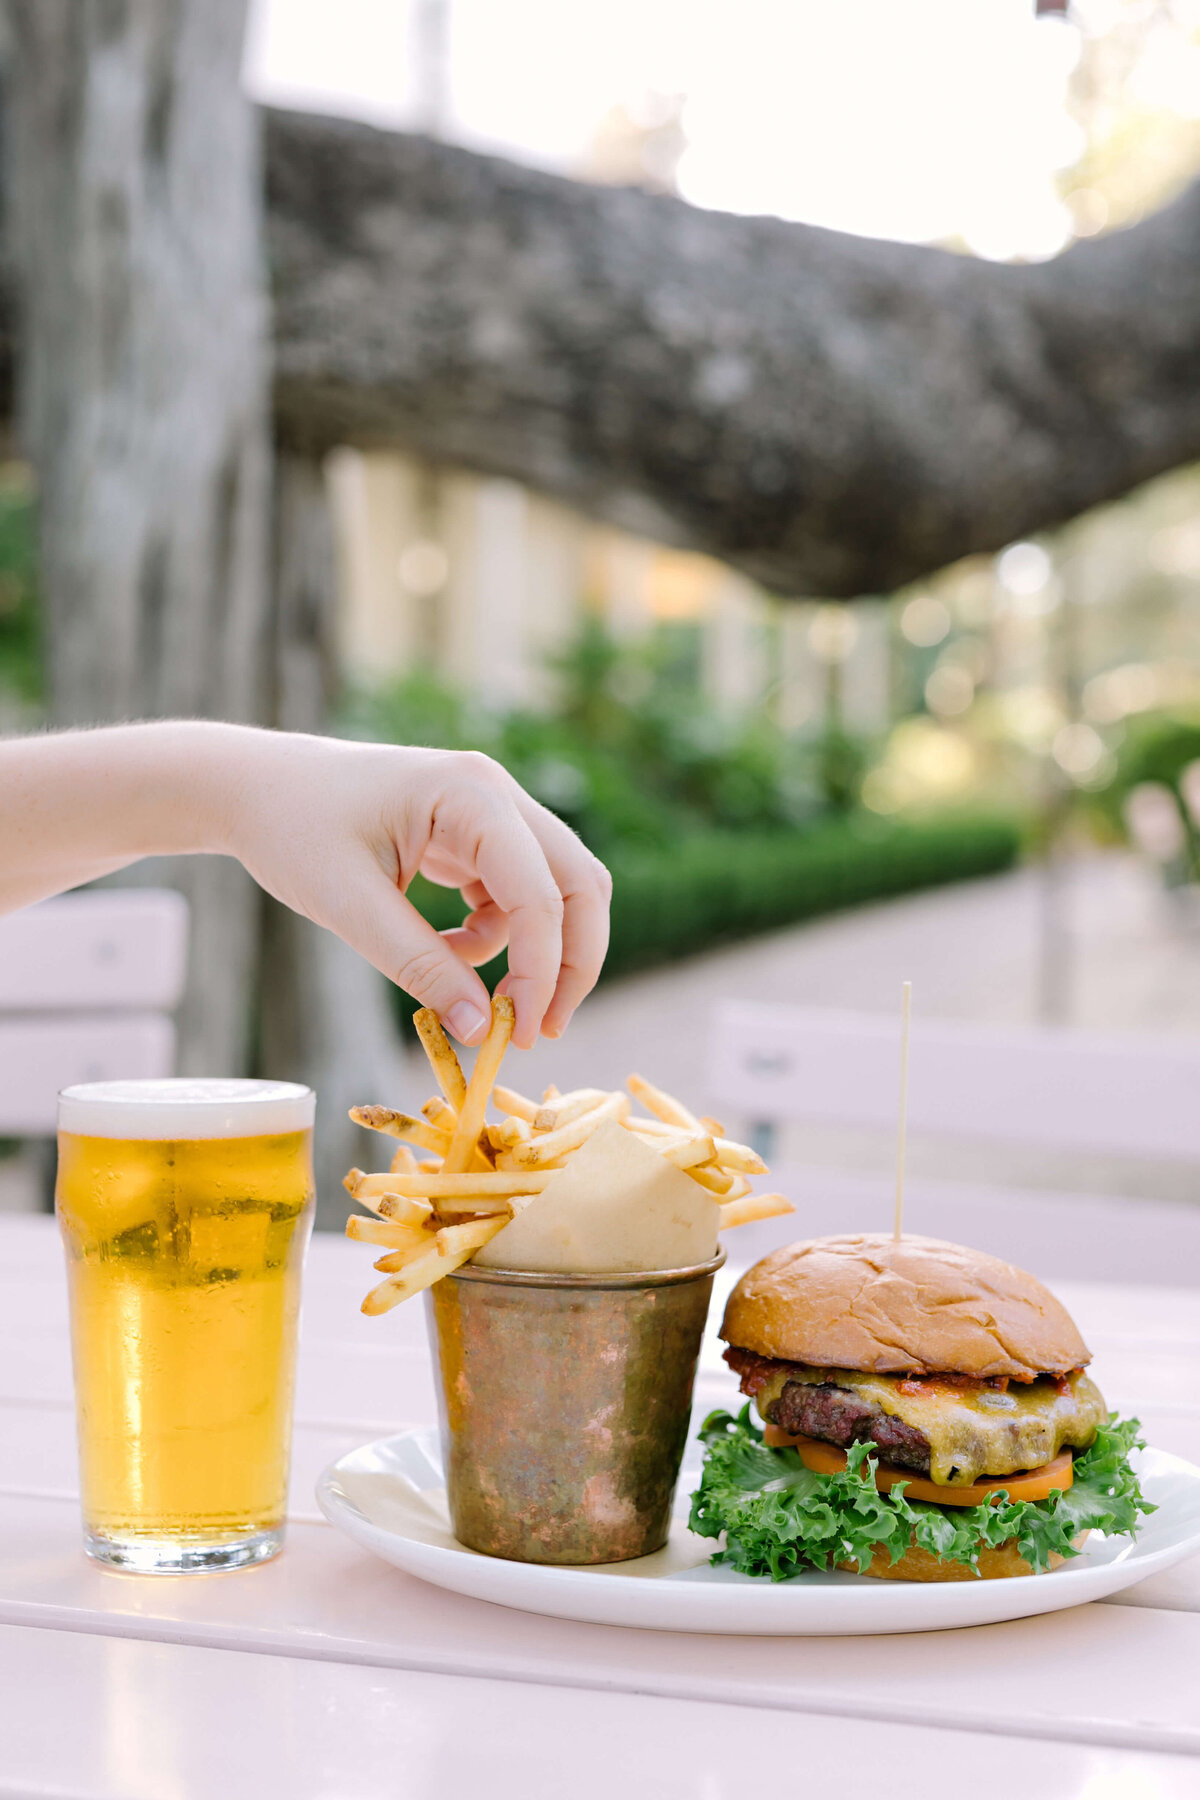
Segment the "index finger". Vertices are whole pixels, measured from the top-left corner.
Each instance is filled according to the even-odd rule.
[[[557,984],[562,961],[563,899],[539,841],[508,794],[471,795],[470,827],[476,834],[474,857],[476,871],[496,906],[508,917],[509,974],[504,987],[513,1000],[517,1016],[512,1042],[521,1049],[534,1045]]]

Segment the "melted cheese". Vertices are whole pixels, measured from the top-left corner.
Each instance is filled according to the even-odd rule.
[[[1064,1446],[1085,1447],[1108,1411],[1100,1391],[1085,1373],[1069,1376],[1069,1391],[1060,1395],[1056,1381],[1045,1377],[1028,1384],[1012,1384],[1004,1394],[993,1388],[964,1389],[924,1382],[918,1394],[898,1391],[900,1377],[787,1365],[772,1375],[754,1399],[760,1415],[767,1420],[787,1383],[828,1384],[853,1390],[883,1411],[922,1431],[930,1445],[930,1479],[940,1486],[966,1486],[984,1477],[997,1477],[1050,1462]]]

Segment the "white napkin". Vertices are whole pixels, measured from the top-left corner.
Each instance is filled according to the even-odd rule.
[[[607,1120],[571,1158],[541,1193],[532,1197],[505,1228],[483,1246],[473,1259],[477,1265],[543,1272],[586,1274],[680,1268],[708,1260],[717,1253],[718,1205],[703,1188],[617,1122]]]

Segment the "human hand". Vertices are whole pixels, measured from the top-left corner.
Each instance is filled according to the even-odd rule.
[[[611,881],[606,869],[562,822],[531,798],[501,766],[483,754],[381,745],[235,729],[228,736],[228,848],[268,892],[343,938],[391,979],[439,1015],[456,1038],[469,1046],[483,1038],[490,1016],[487,992],[474,968],[509,946],[509,971],[499,990],[511,994],[516,1012],[515,1045],[528,1049],[540,1034],[557,1038],[598,977],[607,946]],[[418,869],[431,881],[460,890],[470,910],[462,928],[437,934],[404,896]]]

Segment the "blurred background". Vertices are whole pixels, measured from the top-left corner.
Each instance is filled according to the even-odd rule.
[[[890,591],[781,591],[657,528],[496,471],[494,454],[421,455],[421,428],[307,432],[250,367],[192,337],[154,354],[201,364],[197,417],[212,407],[214,357],[245,412],[261,380],[257,486],[242,480],[237,506],[258,509],[222,567],[258,562],[276,598],[244,638],[267,663],[268,702],[242,692],[237,648],[196,688],[161,673],[189,660],[172,631],[119,681],[67,641],[87,604],[101,622],[127,579],[141,618],[200,602],[155,596],[122,570],[122,530],[87,520],[120,407],[152,413],[141,482],[164,517],[192,506],[189,401],[171,415],[97,355],[56,377],[62,349],[112,298],[90,294],[69,220],[92,219],[84,135],[52,123],[54,8],[14,8],[6,61],[34,71],[7,153],[22,316],[14,354],[20,418],[0,473],[0,728],[179,710],[489,751],[609,862],[617,882],[607,980],[561,1044],[530,1053],[520,1086],[620,1080],[631,1066],[702,1102],[711,1009],[722,998],[892,1011],[905,976],[928,1017],[1163,1034],[1195,1033],[1200,1007],[1200,467],[1178,466],[1052,529],[965,556]],[[904,0],[757,0],[737,8],[688,0],[505,0],[256,0],[246,18],[223,0],[221,28],[164,23],[150,46],[92,37],[76,103],[92,122],[123,102],[94,97],[124,54],[139,70],[172,56],[181,162],[202,178],[136,204],[209,233],[200,293],[254,282],[258,200],[232,207],[220,184],[254,180],[257,106],[364,122],[583,182],[677,197],[691,207],[944,251],[999,267],[1049,264],[1082,242],[1137,226],[1181,195],[1200,171],[1200,4],[1195,0]],[[242,895],[160,868],[143,878],[182,882],[194,909],[199,980],[180,1013],[181,1067],[256,1067],[312,1079],[327,1098],[327,1171],[372,1154],[336,1117],[348,1100],[394,1101],[409,1058],[405,1003],[339,949]],[[985,1159],[988,1178],[1190,1202],[1195,1167],[1165,1159],[1036,1156],[998,1140]],[[777,1126],[773,1149],[794,1165],[883,1168],[888,1146],[869,1132],[813,1123]],[[123,297],[131,339],[187,306],[198,279],[183,257],[159,285],[135,275]],[[39,1153],[13,1139],[0,1166],[2,1203],[37,1205]],[[979,1173],[979,1155],[933,1139],[914,1144],[914,1168],[933,1178]],[[65,425],[57,378],[109,409],[108,434]],[[91,530],[86,575],[47,552],[47,506],[57,543]],[[69,268],[75,282],[52,319],[36,316],[38,284]],[[460,916],[455,897],[418,882],[412,895],[440,926]],[[271,327],[237,308],[221,312],[224,336],[258,344]],[[354,197],[338,189],[336,158],[320,175],[332,233]],[[321,330],[336,337],[357,302],[326,292]],[[187,146],[183,120],[223,83],[222,98]],[[57,244],[35,218],[73,189]],[[243,630],[234,607],[198,634]],[[268,153],[267,203],[288,186]],[[338,1197],[323,1190],[325,1223],[340,1223]]]

